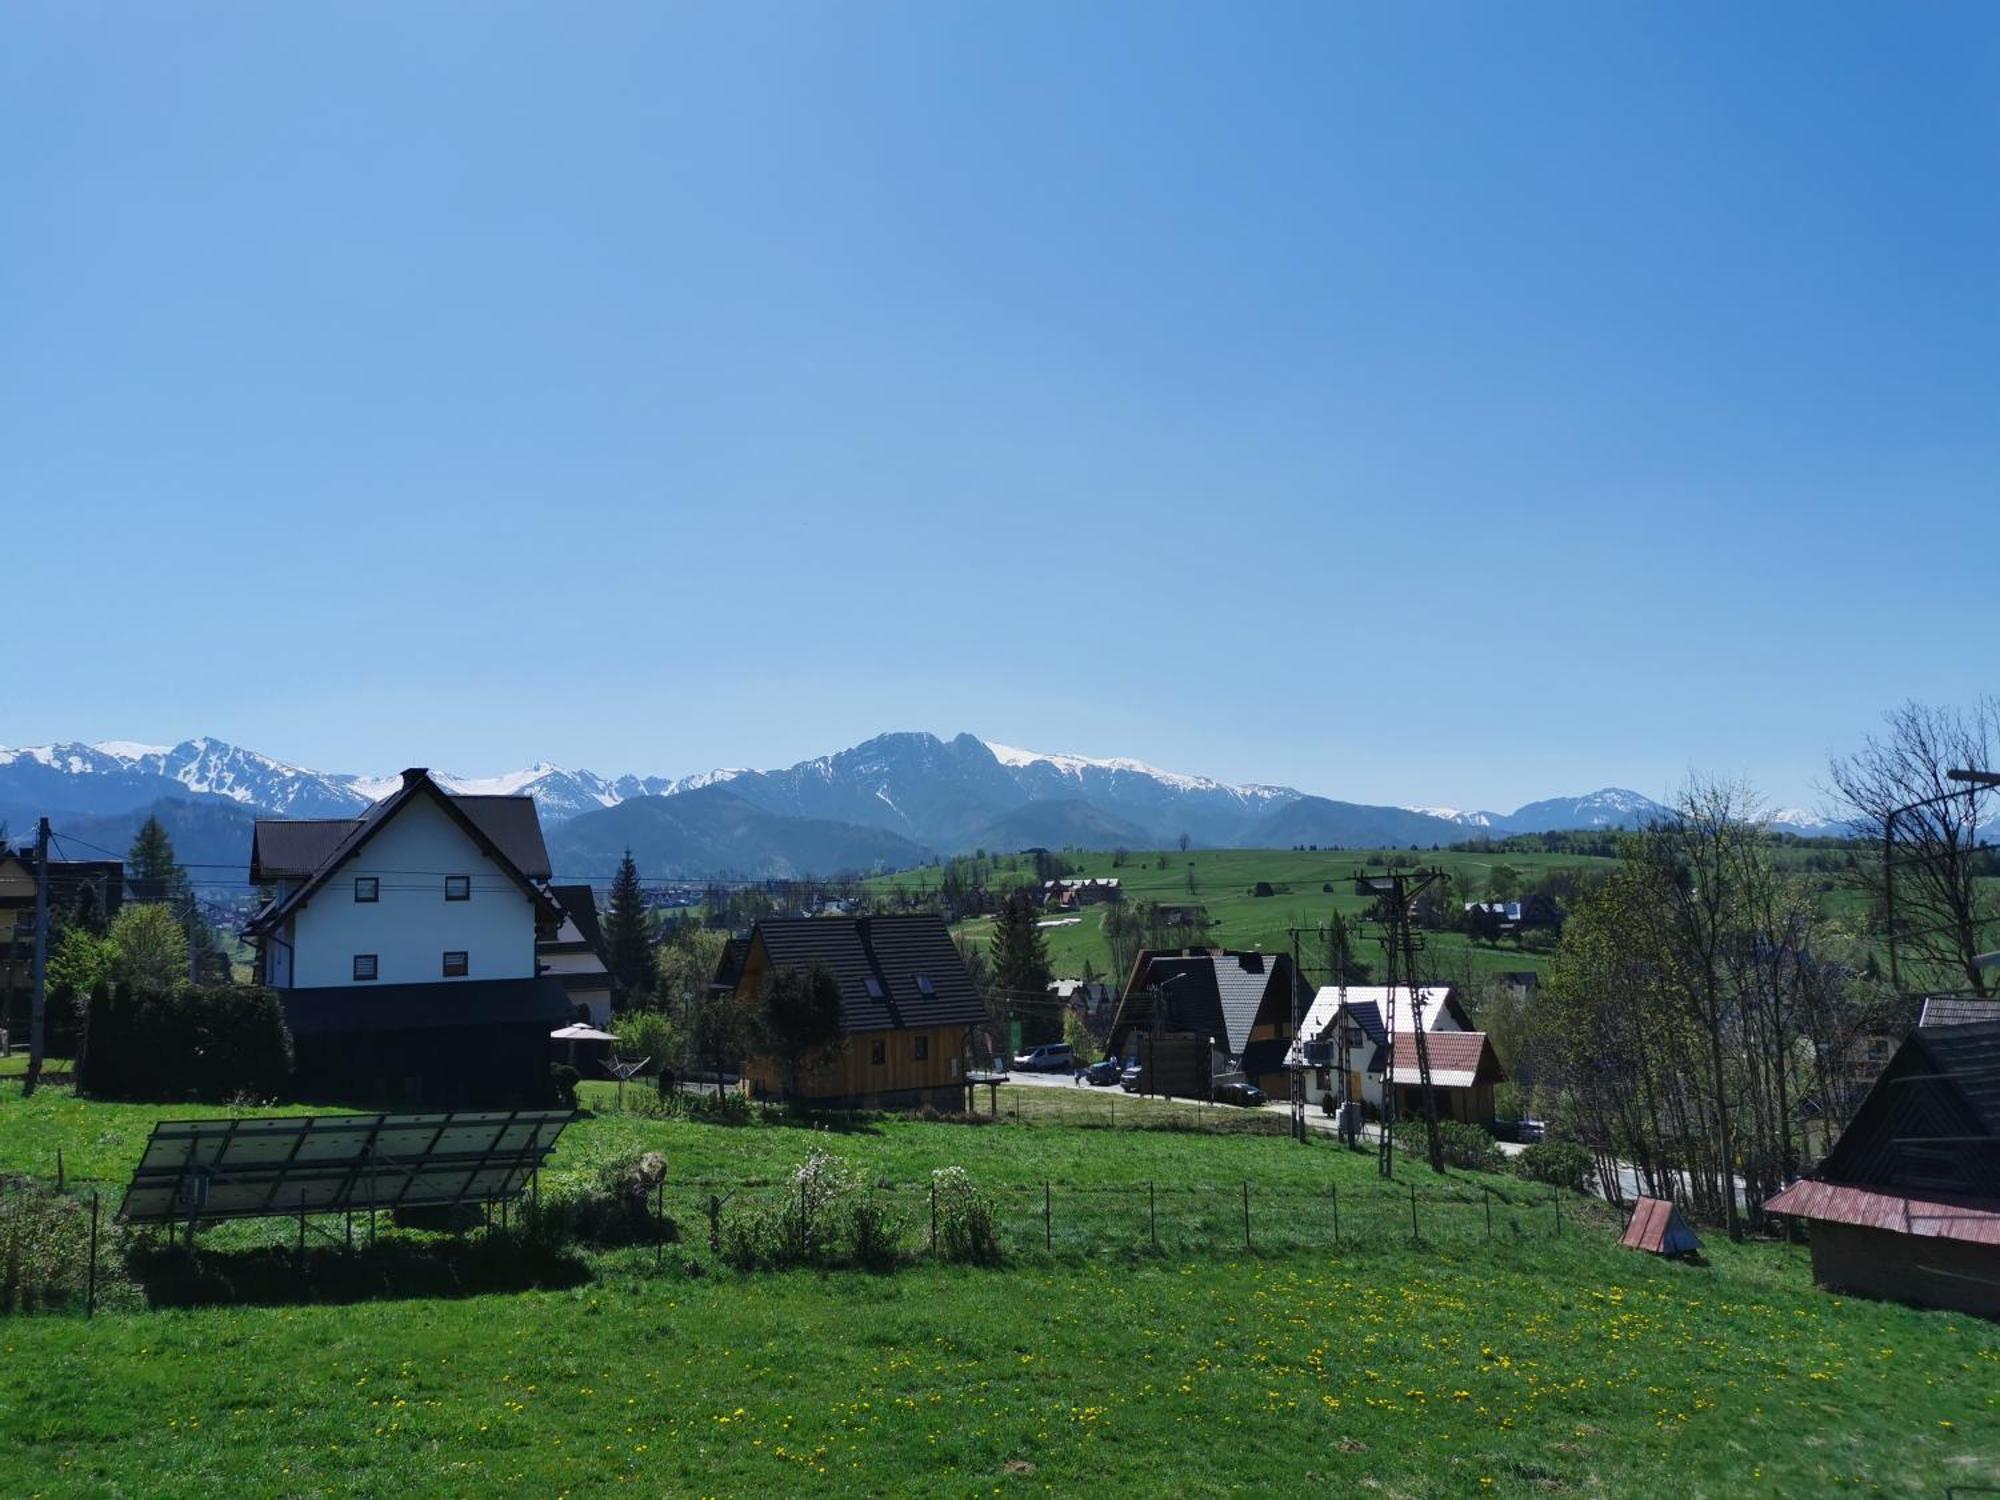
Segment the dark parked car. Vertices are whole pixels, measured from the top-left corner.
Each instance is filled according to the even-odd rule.
[[[1246,1107],[1260,1106],[1268,1101],[1265,1092],[1256,1086],[1245,1082],[1226,1082],[1215,1086],[1212,1096],[1213,1102]]]
[[[1141,1065],[1135,1061],[1125,1065],[1119,1076],[1120,1087],[1126,1092],[1135,1094],[1140,1090],[1142,1071]]]
[[[1104,1059],[1093,1064],[1085,1071],[1085,1078],[1088,1083],[1095,1086],[1108,1086],[1119,1082],[1123,1071],[1123,1065],[1116,1059]]]

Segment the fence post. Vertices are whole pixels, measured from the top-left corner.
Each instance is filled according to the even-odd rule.
[[[1420,1232],[1418,1220],[1417,1198],[1415,1182],[1409,1183],[1412,1230],[1413,1241],[1420,1241]]]
[[[710,1225],[710,1243],[711,1253],[720,1254],[720,1219],[721,1199],[718,1194],[710,1193],[708,1205],[708,1214]]]
[[[1482,1190],[1485,1214],[1485,1234],[1488,1241],[1492,1239],[1492,1217],[1491,1188],[1482,1184]]]
[[[1336,1181],[1331,1186],[1333,1233],[1334,1243],[1338,1246],[1340,1239],[1340,1224],[1338,1200],[1338,1185]]]
[[[1148,1186],[1149,1198],[1149,1228],[1152,1246],[1153,1250],[1157,1253],[1159,1246],[1157,1231],[1156,1196],[1154,1182],[1149,1180]]]
[[[60,1194],[64,1190],[65,1182],[64,1148],[58,1147],[56,1152],[57,1158],[57,1190]]]
[[[1559,1185],[1554,1188],[1555,1226],[1556,1234],[1559,1238],[1562,1231],[1560,1187]]]
[[[1050,1182],[1045,1179],[1045,1250],[1052,1250],[1052,1188]]]
[[[299,1269],[303,1274],[306,1246],[306,1228],[305,1191],[302,1187],[299,1193],[298,1208],[298,1224],[297,1261]]]
[[[661,1268],[665,1238],[664,1201],[664,1177],[656,1185],[655,1222],[656,1254],[655,1266],[656,1272]]]
[[[86,1314],[87,1318],[94,1316],[95,1294],[96,1290],[99,1216],[99,1196],[97,1190],[92,1191]]]
[[[1243,1184],[1244,1241],[1246,1250],[1251,1247],[1250,1184],[1246,1179]]]
[[[1115,1110],[1115,1095],[1109,1099],[1110,1113],[1110,1128],[1115,1132],[1116,1127]]]
[[[938,1229],[937,1185],[934,1177],[930,1187],[930,1250],[934,1255],[937,1249]]]

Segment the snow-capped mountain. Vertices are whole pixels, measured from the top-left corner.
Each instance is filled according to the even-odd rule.
[[[1629,789],[1607,787],[1580,797],[1555,798],[1526,804],[1504,819],[1499,826],[1507,832],[1533,833],[1593,829],[1637,829],[1667,815],[1668,810],[1653,799]]]
[[[594,839],[616,839],[622,818],[600,827],[594,818],[638,803],[699,793],[715,826],[755,827],[780,868],[785,854],[771,830],[791,819],[813,824],[811,848],[919,848],[942,854],[977,848],[1168,846],[1183,836],[1207,848],[1446,843],[1477,835],[1640,827],[1666,813],[1652,798],[1613,786],[1582,796],[1536,801],[1507,814],[1434,805],[1398,809],[1342,802],[1275,785],[1239,784],[1158,768],[1142,761],[1029,750],[963,733],[947,740],[928,732],[891,733],[778,770],[724,768],[678,777],[601,774],[539,762],[517,771],[479,776],[432,770],[442,785],[461,794],[530,795],[551,827],[592,815]],[[172,798],[297,817],[350,817],[397,785],[398,774],[322,773],[205,736],[168,747],[111,740],[0,750],[0,821],[18,826],[34,815],[116,816]],[[1800,834],[1842,833],[1842,825],[1795,808],[1774,814],[1771,827]],[[870,838],[834,836],[839,827]]]

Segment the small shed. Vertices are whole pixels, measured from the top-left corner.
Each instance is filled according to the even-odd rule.
[[[1670,1200],[1642,1197],[1637,1200],[1621,1242],[1621,1246],[1670,1257],[1696,1254],[1701,1249],[1700,1241],[1677,1208]]]

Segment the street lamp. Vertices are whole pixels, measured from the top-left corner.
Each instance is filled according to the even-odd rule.
[[[1896,819],[1903,814],[1948,801],[1959,795],[1971,795],[1975,789],[2000,787],[2000,772],[1955,768],[1945,771],[1946,780],[1964,785],[1967,789],[1964,793],[1954,790],[1919,799],[1890,810],[1885,817],[1884,829],[1885,921],[1892,992],[1900,995],[1901,989],[1896,941],[1894,868],[1895,860],[1893,844]]]

